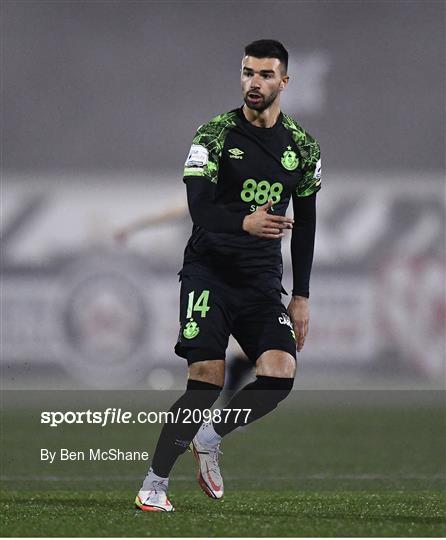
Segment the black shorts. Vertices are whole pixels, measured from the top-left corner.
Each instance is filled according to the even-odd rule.
[[[250,361],[254,364],[263,352],[273,349],[287,352],[296,358],[296,345],[293,327],[286,309],[281,300],[281,291],[277,286],[269,287],[268,283],[240,286],[215,277],[209,272],[190,273],[183,270],[181,274],[180,313],[180,332],[175,348],[176,354],[186,359],[189,364],[199,361],[219,359],[225,359],[230,333],[235,338]]]

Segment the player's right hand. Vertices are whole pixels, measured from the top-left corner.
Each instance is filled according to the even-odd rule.
[[[283,231],[286,229],[292,229],[293,227],[294,219],[284,216],[273,215],[268,213],[269,208],[273,206],[274,202],[270,200],[265,204],[258,207],[255,212],[245,217],[243,221],[243,230],[254,236],[269,239],[280,239],[285,235]]]

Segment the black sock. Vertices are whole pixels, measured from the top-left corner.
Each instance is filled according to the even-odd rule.
[[[236,394],[224,408],[234,410],[228,416],[225,422],[213,423],[214,430],[221,436],[226,435],[235,429],[240,426],[246,425],[262,417],[276,408],[279,402],[283,400],[289,393],[293,387],[294,379],[290,378],[282,378],[262,376],[257,376],[255,381],[247,385]],[[237,417],[235,409],[252,409],[248,416],[246,411],[241,411]]]
[[[166,479],[179,455],[185,452],[190,443],[196,434],[203,421],[199,413],[192,414],[194,410],[202,411],[206,409],[210,409],[220,394],[221,387],[205,382],[189,379],[187,385],[186,391],[172,406],[170,410],[174,415],[181,409],[178,423],[173,422],[165,423],[162,429],[154,454],[152,462],[152,469],[155,474]],[[189,423],[183,423],[185,416],[183,413],[184,409],[189,409],[192,413],[187,419]]]
[[[235,356],[227,360],[226,365],[225,382],[222,394],[222,400],[228,400],[242,387],[253,370],[253,364],[245,357],[239,356]]]

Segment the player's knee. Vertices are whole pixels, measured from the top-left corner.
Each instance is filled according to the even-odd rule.
[[[224,386],[225,365],[223,360],[209,360],[207,361],[203,361],[195,362],[189,365],[189,379],[193,379],[215,385],[220,387]]]
[[[259,358],[256,364],[256,374],[269,377],[294,379],[296,371],[296,361],[291,354],[281,351],[265,351]]]
[[[289,354],[288,357],[283,360],[273,371],[273,377],[290,379],[293,383],[296,372],[296,361]]]

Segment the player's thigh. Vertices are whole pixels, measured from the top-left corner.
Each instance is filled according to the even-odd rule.
[[[182,276],[180,298],[180,329],[178,339],[174,351],[180,356],[187,359],[189,365],[198,362],[217,360],[224,360],[230,332],[230,316],[224,293],[216,284],[198,276]]]
[[[189,364],[188,373],[189,380],[190,379],[196,380],[216,385],[222,387],[224,386],[225,372],[225,360],[214,359],[214,360],[197,361]]]
[[[291,358],[294,363],[296,359],[296,345],[294,331],[290,318],[285,307],[281,302],[280,292],[273,291],[267,294],[254,296],[251,305],[241,311],[234,323],[234,336],[252,363],[256,364],[260,358],[262,363],[269,359],[276,365],[283,364],[288,365]]]

